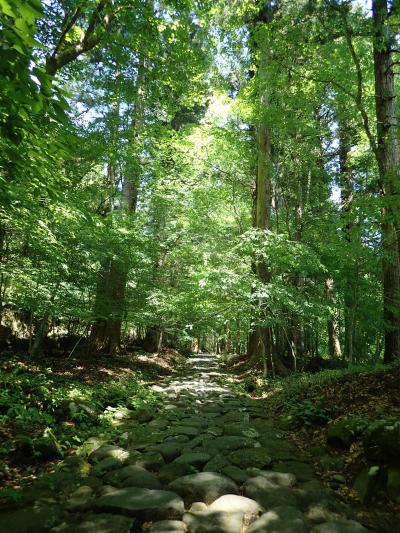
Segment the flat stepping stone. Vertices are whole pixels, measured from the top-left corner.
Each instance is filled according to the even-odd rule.
[[[129,461],[130,455],[128,451],[118,446],[114,445],[105,445],[98,448],[92,452],[89,456],[88,460],[92,463],[98,463],[105,459],[113,459],[122,463]]]
[[[210,442],[210,446],[215,450],[219,452],[225,452],[232,451],[245,448],[252,448],[255,442],[248,438],[241,436],[229,435],[231,436],[224,436],[218,437],[214,439]]]
[[[130,465],[118,470],[117,470],[106,476],[105,480],[112,485],[125,488],[126,487],[136,487],[152,489],[161,489],[161,484],[156,475],[137,465]]]
[[[292,473],[280,472],[269,471],[261,470],[257,468],[247,468],[248,477],[254,477],[261,476],[269,481],[274,484],[282,487],[293,488],[296,484],[296,477]]]
[[[237,436],[246,437],[251,439],[260,437],[260,433],[250,426],[251,425],[245,424],[230,423],[228,424],[224,424],[223,428],[223,432],[225,436]]]
[[[162,484],[166,485],[175,480],[176,479],[195,472],[195,468],[186,463],[174,463],[174,462],[166,465],[161,468],[158,473],[158,478]]]
[[[167,429],[169,427],[170,423],[167,419],[161,418],[158,418],[154,419],[148,423],[148,427],[161,430]]]
[[[201,417],[191,416],[193,417],[184,418],[180,420],[180,425],[187,426],[203,428],[205,428],[208,426],[209,422],[207,418]]]
[[[241,449],[231,452],[228,456],[228,460],[233,464],[241,468],[245,468],[254,467],[261,468],[269,466],[271,464],[272,460],[267,450],[260,447],[256,447],[258,448]]]
[[[110,457],[106,457],[99,462],[94,465],[92,469],[92,473],[96,476],[100,477],[109,472],[115,470],[119,468],[126,463],[128,459],[122,461],[118,458]]]
[[[82,485],[75,490],[70,496],[66,502],[66,508],[70,511],[78,511],[85,510],[89,505],[94,495],[92,487],[86,485]]]
[[[299,501],[298,497],[294,491],[286,487],[283,487],[271,482],[263,476],[257,476],[246,481],[243,487],[244,494],[248,497],[256,501],[265,508],[268,509],[284,505],[296,507],[299,505]]]
[[[162,455],[158,452],[149,452],[140,455],[135,461],[135,465],[147,469],[154,471],[158,471],[165,463]]]
[[[256,517],[266,511],[259,503],[253,500],[246,497],[232,494],[222,496],[216,500],[209,506],[209,510],[214,512],[217,511],[221,511],[231,513],[237,512],[241,512],[249,516]]]
[[[136,524],[136,520],[132,518],[110,514],[97,514],[99,515],[86,516],[84,520],[77,523],[64,523],[56,527],[51,530],[52,533],[108,533],[112,532],[119,533],[129,533],[133,530],[133,526]]]
[[[168,463],[179,457],[182,451],[182,446],[179,442],[173,441],[169,441],[151,447],[151,450],[161,453],[162,456],[165,462]]]
[[[245,470],[239,468],[239,467],[233,465],[229,465],[222,468],[221,473],[232,479],[236,484],[241,485],[251,477]]]
[[[212,458],[208,453],[192,452],[190,453],[185,453],[175,459],[173,463],[186,463],[200,469]]]
[[[184,504],[182,498],[174,492],[160,490],[142,489],[135,487],[116,490],[103,496],[94,501],[93,506],[94,510],[101,512],[108,512],[141,518],[142,519],[157,519],[180,518],[184,511]]]
[[[200,431],[199,428],[191,426],[186,426],[178,425],[180,426],[171,427],[168,432],[170,436],[181,435],[185,435],[190,437],[194,437],[198,435]]]
[[[247,533],[307,533],[308,529],[304,521],[302,514],[298,509],[288,506],[281,506],[270,510],[251,524],[247,530]]]
[[[185,513],[182,519],[187,526],[190,533],[240,533],[243,531],[244,519],[243,513],[239,512],[232,513],[216,511],[216,512],[208,510],[200,513]]]
[[[230,462],[228,460],[225,455],[217,454],[203,467],[203,471],[206,472],[215,472],[222,473],[225,467],[232,466]],[[228,477],[232,477],[230,476],[228,475]]]
[[[283,472],[292,473],[296,478],[300,482],[305,482],[310,481],[315,477],[314,471],[311,465],[306,463],[294,461],[290,461],[283,463],[277,463],[273,465],[272,470],[279,472]]]
[[[142,529],[146,533],[175,533],[184,532],[187,530],[185,522],[174,520],[164,520],[162,521],[153,522],[147,529],[147,527]]]
[[[169,489],[181,495],[188,504],[198,501],[203,501],[208,505],[224,494],[238,494],[238,487],[232,480],[220,474],[213,472],[202,472],[197,474],[187,475],[177,479],[168,485]]]

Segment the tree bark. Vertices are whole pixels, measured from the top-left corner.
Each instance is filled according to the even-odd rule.
[[[344,216],[343,227],[343,232],[345,243],[349,248],[353,244],[353,230],[354,222],[352,214],[352,204],[355,196],[353,173],[349,163],[349,155],[351,147],[349,128],[344,119],[339,117],[339,166],[342,208],[342,212]],[[347,268],[344,291],[344,357],[352,364],[354,357],[354,346],[356,319],[357,296],[358,274],[358,269],[350,253]]]
[[[90,338],[90,344],[95,351],[103,351],[112,355],[118,350],[121,342],[121,327],[126,305],[126,284],[128,279],[129,267],[128,263],[111,258],[106,260],[99,273],[94,310],[95,321],[92,326]],[[123,169],[123,181],[122,185],[123,201],[121,207],[125,212],[126,216],[132,216],[136,212],[140,171],[140,158],[141,144],[140,140],[144,121],[144,105],[145,95],[144,91],[145,75],[145,68],[143,56],[139,59],[134,108],[134,113],[131,126],[131,134],[133,155],[127,160]],[[114,191],[117,183],[115,170],[110,162],[108,174],[109,185]],[[114,113],[118,119],[119,113],[119,103],[117,103]],[[117,139],[113,142],[117,145]],[[114,150],[119,148],[115,145]]]
[[[325,281],[327,299],[331,307],[330,312],[330,317],[328,320],[328,337],[329,353],[332,358],[337,358],[341,357],[341,350],[339,332],[339,324],[337,318],[336,300],[336,296],[334,290],[334,281],[330,278]]]
[[[393,66],[394,62],[392,48],[395,43],[395,38],[391,33],[388,22],[389,14],[389,5],[387,0],[373,0],[373,15],[374,35],[373,44],[375,87],[375,95],[377,126],[377,147],[376,154],[379,172],[381,193],[383,200],[382,216],[383,262],[383,292],[385,335],[384,360],[388,364],[400,356],[400,276],[399,245],[397,231],[399,227],[398,211],[399,175],[400,151],[398,133],[398,121],[396,109],[396,98]],[[399,11],[398,4],[393,3],[393,10]]]
[[[77,59],[80,55],[93,49],[99,44],[106,33],[114,17],[113,11],[107,11],[111,4],[111,0],[100,0],[97,6],[93,11],[89,18],[87,28],[81,39],[77,42],[70,44],[66,44],[67,35],[76,25],[82,13],[81,7],[77,7],[70,17],[66,16],[63,23],[63,27],[57,43],[51,55],[46,58],[46,73],[54,76],[63,67]]]

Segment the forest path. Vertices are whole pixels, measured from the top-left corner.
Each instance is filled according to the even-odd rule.
[[[41,531],[85,533],[131,533],[135,532],[174,533],[185,531],[192,533],[240,533],[289,532],[348,533],[365,531],[364,527],[352,520],[351,511],[343,504],[338,502],[315,476],[311,466],[274,426],[263,403],[240,394],[231,388],[217,356],[202,354],[192,358],[173,375],[152,387],[159,396],[159,408],[151,412],[142,409],[139,419],[124,421],[116,443],[96,444],[87,461],[79,464],[89,468],[62,500],[62,511],[55,520],[50,501],[36,502],[36,520],[43,528],[16,529],[10,531]],[[25,515],[25,523],[30,523],[35,515],[31,512]],[[47,527],[50,515],[54,521]],[[60,500],[55,508],[60,512]]]

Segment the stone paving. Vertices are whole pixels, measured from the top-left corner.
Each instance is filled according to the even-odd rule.
[[[354,520],[351,509],[336,500],[316,477],[311,466],[274,426],[263,405],[220,384],[224,373],[216,356],[202,354],[191,358],[185,367],[153,388],[160,396],[160,408],[153,413],[142,413],[142,419],[129,426],[124,426],[118,442],[102,444],[94,438],[87,462],[76,459],[75,469],[88,469],[72,492],[59,487],[62,501],[56,496],[37,499],[29,509],[20,512],[20,526],[14,513],[0,519],[0,530],[10,533],[50,531],[54,533],[132,533],[136,532],[159,533],[265,533],[269,532],[306,533],[355,533],[365,531],[364,527]]]

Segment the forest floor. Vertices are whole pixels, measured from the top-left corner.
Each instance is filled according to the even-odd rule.
[[[271,415],[289,440],[295,444],[297,448],[310,456],[316,472],[327,487],[334,491],[338,499],[351,505],[364,525],[374,531],[383,531],[392,532],[400,530],[395,518],[400,516],[400,501],[392,500],[379,485],[372,488],[372,494],[363,494],[365,487],[361,483],[361,494],[356,482],[361,473],[370,468],[371,463],[367,458],[362,437],[358,436],[347,446],[337,446],[328,445],[328,434],[330,426],[344,420],[357,421],[368,424],[387,419],[400,421],[400,366],[370,368],[360,367],[338,370],[326,370],[312,374],[295,374],[286,378],[265,380],[253,370],[246,369],[246,363],[239,358],[232,360],[230,367],[241,385],[253,398],[262,399],[267,402]],[[399,441],[396,448],[400,449]]]
[[[109,357],[47,357],[32,360],[29,356],[11,356],[5,353],[0,358],[0,505],[19,500],[20,490],[32,484],[40,475],[54,471],[64,455],[79,447],[87,437],[100,432],[115,433],[109,419],[113,409],[126,404],[127,398],[135,396],[129,407],[141,407],[156,401],[149,386],[173,371],[181,357],[177,352],[171,350],[159,354],[139,353]],[[50,428],[53,435],[55,446],[37,446],[46,428]],[[103,411],[107,406],[110,410],[109,415]]]
[[[296,433],[282,428],[282,414],[275,400],[257,397],[252,398],[241,389],[243,381],[222,368],[219,359],[214,356],[201,355],[179,364],[175,372],[160,379],[146,382],[134,371],[135,388],[122,387],[124,378],[119,369],[100,365],[102,378],[98,378],[96,366],[80,373],[87,398],[96,405],[101,396],[103,408],[106,395],[89,396],[86,386],[102,391],[102,379],[107,385],[107,400],[113,400],[115,407],[109,406],[97,426],[88,424],[85,441],[73,449],[64,448],[62,458],[28,490],[23,491],[21,501],[14,501],[14,511],[9,501],[0,516],[0,529],[21,533],[28,531],[91,532],[176,531],[227,533],[277,531],[322,532],[327,531],[357,533],[365,530],[361,523],[373,531],[397,531],[383,522],[372,522],[358,509],[355,513],[350,499],[342,498],[334,487],[324,484],[315,468],[310,448]],[[43,453],[43,448],[32,442],[34,451]],[[175,357],[171,355],[171,363],[163,371],[171,371]],[[114,379],[120,383],[117,395]],[[75,418],[75,432],[80,436]],[[157,366],[154,376],[161,375]],[[290,410],[283,410],[285,418]]]

